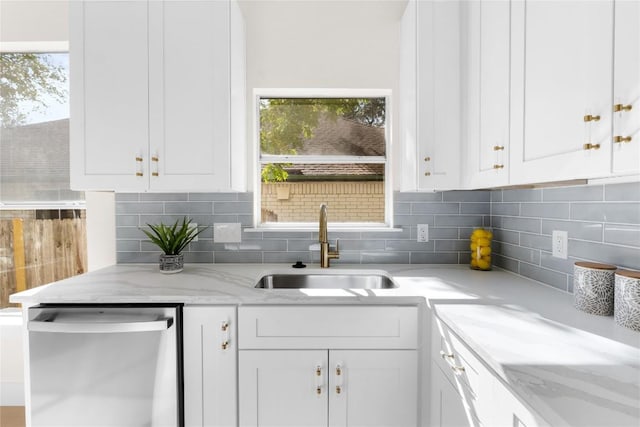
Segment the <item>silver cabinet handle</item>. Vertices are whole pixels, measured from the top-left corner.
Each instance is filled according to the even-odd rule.
[[[28,330],[35,332],[68,333],[117,333],[162,331],[169,329],[173,323],[173,318],[164,318],[150,321],[130,322],[104,322],[100,323],[80,322],[56,322],[55,318],[51,318],[47,321],[33,320],[28,322]]]

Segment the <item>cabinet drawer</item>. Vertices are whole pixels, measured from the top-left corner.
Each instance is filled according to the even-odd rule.
[[[239,349],[246,349],[364,349],[416,349],[418,341],[418,306],[244,306],[239,308]]]
[[[455,387],[472,415],[483,423],[492,417],[491,410],[491,399],[494,379],[494,375],[466,345],[442,322],[435,317],[432,328],[432,360],[440,368],[447,378]]]

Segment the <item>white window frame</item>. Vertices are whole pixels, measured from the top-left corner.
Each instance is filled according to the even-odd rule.
[[[318,222],[289,222],[265,224],[261,222],[261,167],[263,163],[323,163],[327,164],[344,163],[373,163],[384,164],[385,218],[384,223],[332,222],[330,208],[328,215],[329,222],[328,226],[329,230],[344,231],[399,231],[393,228],[393,191],[391,167],[392,136],[392,91],[388,89],[329,89],[319,88],[315,89],[295,88],[261,88],[253,90],[254,108],[254,154],[253,158],[254,208],[253,218],[254,222],[254,229],[245,231],[318,231]],[[260,98],[385,98],[385,156],[291,156],[271,155],[261,156],[260,149]]]

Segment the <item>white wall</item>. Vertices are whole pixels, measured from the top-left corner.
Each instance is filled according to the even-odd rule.
[[[407,0],[367,1],[328,1],[318,0],[296,1],[244,1],[240,1],[246,22],[247,66],[247,134],[251,145],[255,136],[253,125],[255,107],[253,93],[253,88],[337,88],[392,89],[392,123],[398,123],[397,100],[399,81],[399,47],[400,19],[407,4]],[[398,141],[397,125],[392,131],[392,141]],[[246,170],[253,172],[252,158]],[[252,186],[254,179],[250,175],[247,179]],[[393,157],[398,158],[394,146]]]
[[[0,406],[24,406],[24,386],[23,343],[22,316],[20,309],[16,308],[5,308],[0,311]]]
[[[86,206],[87,261],[87,270],[91,271],[116,264],[116,237],[115,232],[116,228],[115,217],[115,194],[111,192],[85,192]]]
[[[48,0],[44,1],[26,0],[0,0],[0,50],[62,50],[68,45],[68,1],[62,1]]]

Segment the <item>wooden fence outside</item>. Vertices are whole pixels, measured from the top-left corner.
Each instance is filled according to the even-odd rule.
[[[16,292],[76,275],[86,271],[87,258],[86,251],[86,222],[83,217],[73,219],[24,219],[0,220],[0,308],[9,306],[9,295]]]

